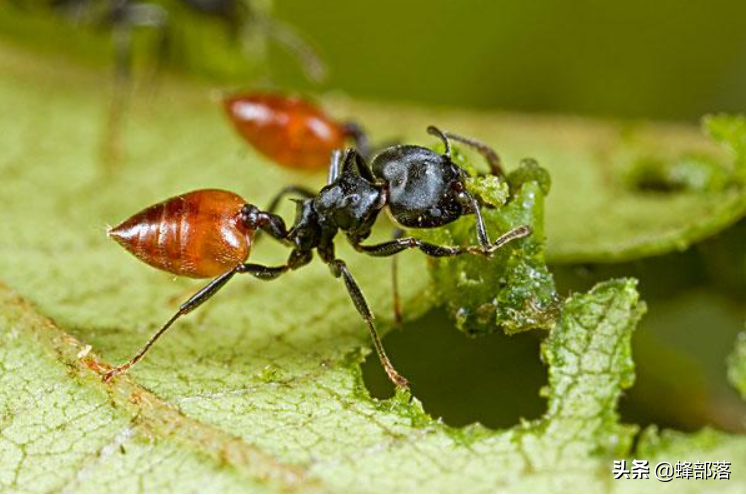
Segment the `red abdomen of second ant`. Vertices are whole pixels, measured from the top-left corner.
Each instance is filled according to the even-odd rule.
[[[109,230],[108,234],[139,259],[154,267],[177,275],[198,278],[214,277],[230,270],[247,259],[253,242],[254,232],[246,228],[241,218],[241,209],[246,203],[240,196],[227,191],[207,189],[183,194],[149,207]]]
[[[243,94],[229,97],[224,100],[225,108],[237,131],[259,152],[278,163],[289,167],[313,170],[327,168],[332,150],[343,148],[348,134],[344,125],[333,120],[317,107],[302,99],[271,94]]]

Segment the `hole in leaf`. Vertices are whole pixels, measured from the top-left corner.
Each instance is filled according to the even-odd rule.
[[[531,332],[508,336],[501,332],[471,339],[456,329],[445,311],[440,309],[431,311],[419,319],[405,324],[402,329],[390,332],[384,340],[384,345],[392,361],[400,372],[410,380],[414,395],[421,401],[426,412],[451,426],[458,427],[477,422],[491,428],[505,428],[517,424],[521,418],[532,419],[540,417],[545,411],[545,400],[539,396],[539,389],[547,383],[546,371],[539,357],[540,334]],[[372,396],[382,399],[392,397],[394,390],[382,369],[375,353],[371,353],[362,366],[364,382]]]
[[[636,384],[626,393],[620,404],[621,420],[646,426],[652,424],[684,431],[697,431],[706,425],[732,432],[745,431],[743,419],[746,415],[746,406],[736,391],[727,381],[727,358],[734,348],[736,337],[742,327],[744,314],[737,304],[720,295],[700,288],[690,290],[666,300],[654,299],[649,305],[650,310],[643,319],[633,340],[633,351],[637,372]]]
[[[710,157],[702,155],[686,155],[674,160],[651,157],[641,158],[634,163],[628,172],[626,179],[629,187],[639,192],[660,193],[672,193],[690,191],[695,192],[723,190],[729,181],[729,175],[726,169],[717,161]]]
[[[701,245],[683,252],[658,256],[627,263],[600,265],[554,267],[555,277],[562,293],[587,290],[599,281],[628,275],[638,279],[641,296],[648,308],[633,336],[633,355],[636,371],[635,385],[623,394],[620,406],[622,421],[643,426],[654,425],[685,431],[696,431],[707,425],[736,433],[744,431],[743,419],[746,414],[746,405],[728,382],[726,360],[734,347],[737,334],[742,330],[745,313],[742,301],[730,290],[719,290],[724,284],[722,270],[713,270],[712,250]],[[724,267],[730,258],[721,256]]]

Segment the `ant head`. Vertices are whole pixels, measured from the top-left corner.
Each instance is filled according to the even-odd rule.
[[[378,213],[385,204],[385,195],[381,186],[376,185],[360,175],[359,168],[353,166],[359,158],[355,150],[347,150],[341,174],[330,184],[323,188],[314,200],[314,209],[318,213],[321,224],[345,231],[352,240],[364,240],[369,235]]]

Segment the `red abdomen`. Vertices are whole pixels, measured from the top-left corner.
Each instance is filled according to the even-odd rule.
[[[226,98],[224,102],[226,111],[237,130],[252,146],[264,155],[280,164],[295,168],[312,169],[322,169],[328,166],[331,152],[344,146],[348,133],[343,125],[333,120],[312,104],[301,99],[270,94],[244,94]]]
[[[198,278],[214,277],[230,270],[248,258],[253,239],[254,232],[246,228],[241,219],[241,209],[246,203],[240,196],[227,191],[206,189],[194,191],[174,197],[145,209],[109,230],[108,234],[139,259],[154,267],[177,275]]]

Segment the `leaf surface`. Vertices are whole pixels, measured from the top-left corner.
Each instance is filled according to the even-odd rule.
[[[455,430],[426,415],[417,400],[401,394],[388,401],[372,400],[362,384],[359,363],[370,349],[367,335],[341,284],[319,262],[270,284],[238,279],[213,301],[175,327],[131,373],[107,387],[98,378],[97,368],[127,359],[197,286],[193,282],[173,279],[137,263],[104,235],[105,227],[154,202],[188,190],[213,186],[234,190],[256,204],[265,205],[274,191],[291,180],[317,186],[319,177],[295,176],[268,165],[246,150],[232,134],[206,88],[165,80],[157,95],[136,97],[126,130],[126,162],[107,172],[98,165],[98,150],[107,101],[98,89],[108,81],[108,74],[97,74],[0,45],[0,106],[0,202],[0,274],[6,286],[0,287],[0,458],[0,487],[5,491],[465,491],[612,490],[611,459],[628,454],[634,428],[618,424],[617,400],[634,379],[629,338],[643,310],[632,280],[615,280],[570,298],[542,350],[548,369],[548,411],[542,419],[495,432],[479,426]],[[360,258],[348,248],[340,248],[386,330],[390,327],[389,262]],[[406,314],[411,317],[430,309],[429,280],[422,257],[410,252],[401,264]],[[277,262],[286,254],[267,241],[255,254],[260,262]],[[587,135],[540,161],[551,163],[592,142]],[[524,145],[547,138],[540,124],[536,136],[525,127]],[[442,114],[449,127],[468,120],[464,115]],[[729,449],[743,448],[743,437],[728,437]],[[728,487],[745,490],[742,472]],[[473,116],[472,128],[488,120],[487,116]],[[404,123],[410,113],[397,111]],[[419,122],[406,128],[414,135]]]

